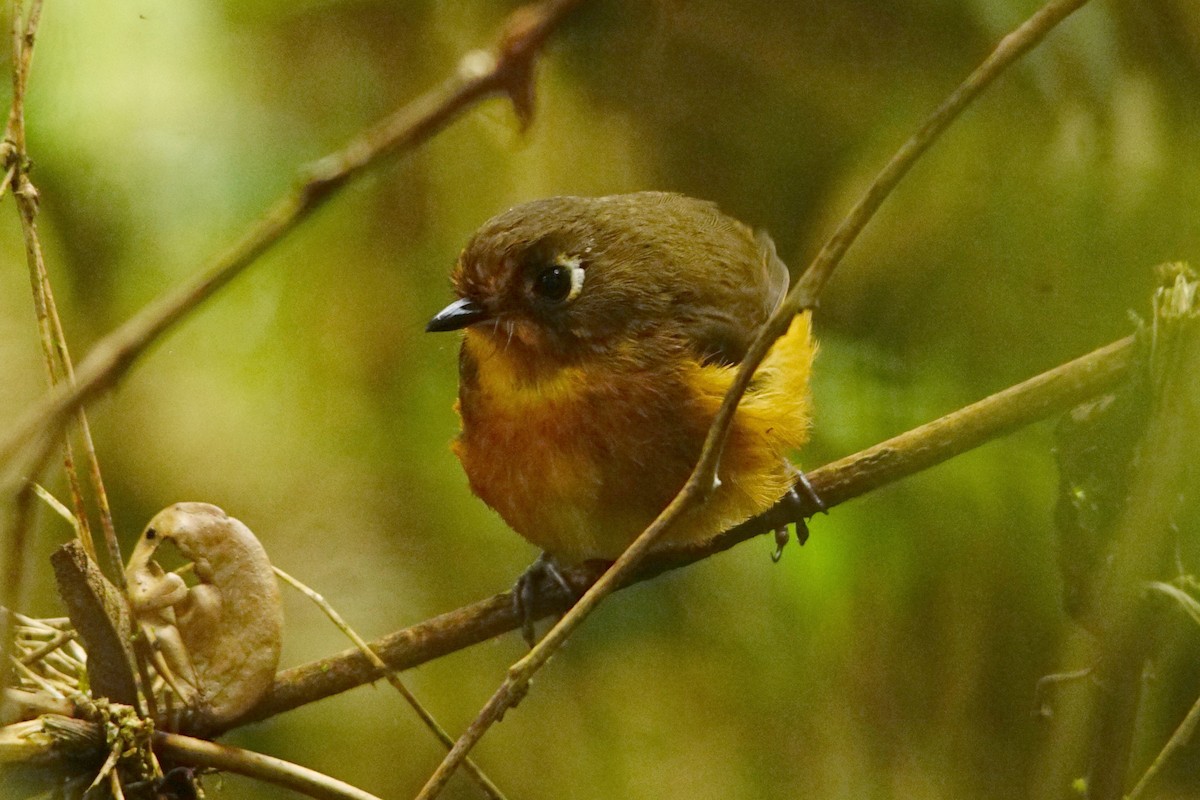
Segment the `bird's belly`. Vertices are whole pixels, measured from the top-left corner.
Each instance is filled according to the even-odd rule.
[[[454,447],[475,493],[502,516],[512,528],[527,539],[568,564],[592,558],[615,558],[644,529],[682,486],[700,449],[708,420],[689,420],[677,405],[665,405],[662,386],[647,394],[625,386],[598,390],[595,384],[581,384],[579,391],[523,397],[509,390],[500,398],[481,392],[464,392],[459,406],[464,428]]]

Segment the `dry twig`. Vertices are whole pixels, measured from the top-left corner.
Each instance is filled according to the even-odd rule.
[[[155,732],[152,738],[154,749],[160,755],[198,767],[206,767],[238,774],[290,789],[319,800],[380,800],[376,796],[324,774],[278,758],[231,746],[171,733]]]
[[[335,626],[347,636],[367,659],[400,694],[426,726],[448,751],[455,742],[414,694],[400,679],[395,670],[390,669],[375,651],[357,632],[353,630],[341,615],[322,595],[277,567],[273,567],[276,576],[303,594],[321,609]],[[464,768],[486,795],[494,800],[505,800],[503,793],[471,759],[464,761]]]

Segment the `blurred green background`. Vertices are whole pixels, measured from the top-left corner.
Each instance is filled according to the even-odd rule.
[[[602,194],[659,187],[705,197],[773,235],[794,271],[803,266],[887,157],[1007,30],[1038,6],[1023,0],[840,2],[595,0],[555,38],[540,69],[538,118],[523,136],[503,101],[478,107],[420,151],[370,171],[155,347],[90,413],[118,523],[127,543],[157,510],[177,500],[213,501],[254,528],[278,565],[323,592],[364,636],[376,636],[505,589],[537,554],[471,495],[447,444],[455,433],[456,338],[423,335],[423,323],[449,299],[448,272],[462,243],[483,220],[517,202],[552,194]],[[766,539],[613,597],[536,680],[531,694],[479,747],[476,759],[512,798],[823,798],[1062,797],[1085,767],[1048,749],[1058,717],[1035,718],[1034,684],[1045,673],[1088,666],[1088,647],[1061,607],[1053,524],[1056,479],[1049,423],[1032,427],[813,520],[811,541],[772,566]],[[800,462],[810,468],[851,453],[1131,332],[1130,311],[1145,313],[1155,263],[1200,258],[1200,7],[1186,0],[1089,5],[982,97],[919,164],[854,247],[821,301],[814,440]],[[48,264],[75,357],[148,301],[193,274],[289,186],[299,168],[446,76],[466,50],[488,44],[513,2],[202,0],[47,0],[26,112]],[[236,733],[227,740],[323,770],[386,798],[411,797],[439,760],[439,748],[389,687],[353,691]],[[12,420],[44,391],[19,226],[8,202],[0,237],[0,420]],[[515,635],[430,663],[405,677],[450,730],[461,731],[525,647]],[[1197,647],[1181,635],[1148,718],[1147,756],[1195,698]],[[286,666],[347,646],[307,602],[288,592]],[[30,613],[60,615],[45,556],[70,534],[60,519],[43,512],[31,558]],[[231,777],[208,783],[209,797],[282,798],[290,794]],[[1185,797],[1200,790],[1191,751],[1161,784]],[[459,776],[445,797],[480,796]]]

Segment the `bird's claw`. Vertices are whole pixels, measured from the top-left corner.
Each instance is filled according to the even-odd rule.
[[[795,473],[795,481],[787,494],[799,507],[804,508],[804,497],[808,500],[811,505],[816,508],[819,513],[828,514],[828,507],[815,490],[806,473],[796,468]],[[803,498],[797,487],[803,490]]]
[[[548,553],[542,553],[521,575],[512,589],[513,609],[521,624],[522,637],[531,648],[536,642],[536,631],[534,625],[536,618],[539,585],[547,579],[557,585],[568,598],[575,598],[577,593],[563,575],[558,565]]]
[[[805,518],[807,510],[815,507],[819,513],[827,513],[827,506],[816,492],[805,473],[793,467],[795,481],[780,501],[793,509],[795,519],[795,536],[799,545],[803,546],[809,538],[809,532]],[[789,539],[787,525],[777,527],[774,533],[776,547],[771,557],[773,562],[778,562]]]
[[[774,539],[776,548],[771,557],[772,561],[776,563],[782,558],[783,551],[789,540],[789,528],[785,525],[775,529],[774,534]]]

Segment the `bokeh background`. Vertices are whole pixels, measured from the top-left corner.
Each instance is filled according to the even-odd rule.
[[[491,214],[536,196],[670,189],[713,199],[730,213],[771,232],[794,270],[803,266],[884,160],[1000,37],[1038,5],[1027,0],[593,1],[554,40],[540,68],[538,118],[524,135],[501,100],[476,108],[421,150],[370,171],[161,342],[90,412],[110,495],[126,542],[163,506],[182,499],[215,502],[254,528],[277,564],[324,593],[364,636],[376,636],[505,589],[537,553],[472,496],[447,444],[455,433],[456,337],[424,335],[423,323],[449,299],[448,272],[466,237]],[[1086,639],[1062,610],[1053,518],[1056,479],[1050,423],[1039,424],[813,520],[811,541],[772,566],[765,539],[613,597],[538,678],[530,695],[477,749],[478,761],[513,798],[1062,797],[1085,767],[1048,748],[1058,719],[1033,714],[1039,676],[1089,665]],[[821,302],[814,439],[799,461],[810,468],[860,449],[1127,334],[1147,307],[1155,263],[1200,259],[1200,7],[1189,1],[1095,2],[1072,18],[974,105],[916,168],[851,251]],[[291,184],[299,168],[443,78],[467,50],[488,44],[512,3],[417,0],[131,0],[123,3],[47,0],[26,112],[50,271],[75,356],[154,297],[193,274]],[[386,798],[411,797],[439,760],[439,748],[389,687],[349,693],[235,733],[228,740],[326,771]],[[0,426],[34,402],[45,389],[16,214],[6,202],[0,246]],[[450,730],[461,731],[524,648],[515,634],[425,666],[405,677]],[[1195,697],[1197,648],[1181,634],[1164,669],[1138,750],[1142,765]],[[308,602],[288,593],[285,664],[301,663],[347,646]],[[70,534],[59,518],[42,513],[32,554],[28,612],[59,615],[45,556]],[[209,797],[282,798],[289,794],[230,777],[208,783]],[[1160,784],[1168,797],[1200,791],[1190,751]],[[475,787],[457,777],[446,797],[477,798]]]

